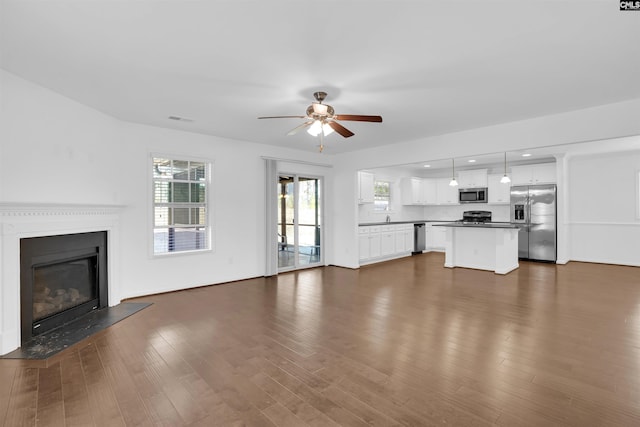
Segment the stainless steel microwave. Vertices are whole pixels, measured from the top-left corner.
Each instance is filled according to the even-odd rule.
[[[487,203],[488,192],[488,188],[467,188],[463,189],[459,189],[459,203]]]

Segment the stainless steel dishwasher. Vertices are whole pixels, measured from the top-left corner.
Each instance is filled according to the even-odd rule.
[[[426,238],[425,227],[425,223],[414,223],[414,249],[411,255],[420,254],[424,252],[426,246],[425,243]]]

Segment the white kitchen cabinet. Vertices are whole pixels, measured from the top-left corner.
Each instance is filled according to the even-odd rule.
[[[458,187],[449,186],[450,178],[439,178],[436,180],[437,184],[437,204],[459,204]]]
[[[444,251],[445,247],[446,239],[446,228],[442,227],[433,227],[437,224],[442,224],[445,222],[434,222],[430,223],[427,223],[425,229],[426,234],[425,245],[427,251]]]
[[[381,251],[381,230],[379,226],[361,226],[359,229],[359,257],[360,261],[365,261],[374,258],[380,257]]]
[[[368,227],[360,227],[359,240],[359,260],[362,261],[368,259],[370,256],[370,241],[369,236]]]
[[[405,252],[412,252],[414,249],[415,238],[414,231],[414,225],[412,224],[408,224],[407,226],[406,224],[403,233],[405,237]]]
[[[381,233],[379,232],[371,232],[370,237],[370,247],[369,258],[377,258],[381,256]]]
[[[510,193],[511,183],[501,183],[500,181],[504,175],[498,174],[489,174],[488,177],[488,204],[510,204]]]
[[[422,179],[423,191],[424,196],[425,204],[432,205],[437,204],[437,179],[431,179],[425,178],[427,179]]]
[[[446,244],[446,227],[432,227],[433,233],[432,248],[442,251],[444,251]]]
[[[385,260],[409,255],[413,249],[413,223],[396,224],[369,226],[359,226],[358,230],[359,236],[359,262],[363,264]]]
[[[471,170],[459,171],[457,179],[459,184],[459,188],[482,188],[487,187],[488,178],[487,175],[487,169],[479,169],[477,170]]]
[[[411,177],[409,178],[403,178],[401,181],[401,189],[402,205],[423,205],[426,203],[424,186],[423,179],[415,177]]]
[[[427,251],[431,250],[432,246],[433,246],[432,241],[433,243],[433,230],[432,223],[426,223],[424,228],[425,236],[425,248]]]
[[[403,225],[398,225],[395,234],[395,248],[396,254],[401,254],[413,251],[414,242],[413,229],[413,224],[401,224]]]
[[[397,252],[403,252],[405,247],[405,237],[403,233],[403,230],[399,230],[394,233],[395,241],[395,247]]]
[[[519,166],[511,166],[511,178],[512,182],[511,185],[529,185],[553,183],[556,182],[556,163],[546,163],[544,164],[539,164]]]
[[[384,257],[388,257],[392,255],[396,252],[395,245],[395,226],[391,225],[387,226],[381,226],[380,239],[380,256]]]
[[[359,204],[372,203],[374,202],[374,174],[369,172],[359,171],[358,174],[358,190],[359,188],[358,202]]]

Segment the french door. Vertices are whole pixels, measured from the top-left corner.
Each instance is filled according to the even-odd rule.
[[[278,177],[277,203],[278,207],[278,271],[284,271],[298,269],[322,264],[322,214],[321,179],[317,177],[302,176],[295,174],[281,174]]]

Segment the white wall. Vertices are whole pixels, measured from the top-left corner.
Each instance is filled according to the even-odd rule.
[[[568,218],[568,224],[571,236],[570,251],[573,260],[633,265],[640,266],[640,232],[638,175],[640,171],[640,150],[633,151],[580,155],[574,155],[568,159],[568,178],[569,186],[568,199],[570,208]],[[636,138],[640,144],[640,137]]]
[[[121,219],[121,290],[124,298],[264,275],[265,266],[264,187],[264,164],[261,155],[307,162],[326,163],[328,158],[323,155],[179,131],[122,122],[1,70],[2,92],[2,125],[0,129],[0,202],[32,202],[125,205]],[[209,159],[214,162],[211,206],[213,217],[213,252],[156,258],[150,256],[149,234],[151,229],[149,155],[153,152],[169,153],[174,155]],[[321,168],[331,187],[331,168]],[[305,169],[305,165],[295,162],[293,168]]]

